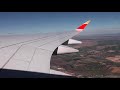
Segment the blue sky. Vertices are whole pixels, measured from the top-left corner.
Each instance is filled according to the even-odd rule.
[[[73,30],[79,26],[81,24],[87,21],[87,20],[91,20],[91,22],[87,28],[86,28],[84,32],[80,33],[83,34],[84,36],[84,34],[88,35],[89,34],[99,34],[116,33],[120,33],[120,12],[0,12],[0,34],[15,34],[32,33],[38,33],[42,32],[44,33],[49,32],[53,32],[68,31]]]

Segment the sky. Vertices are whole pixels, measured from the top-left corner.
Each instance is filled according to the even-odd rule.
[[[74,30],[80,25],[88,20],[91,20],[91,22],[81,34],[83,35],[96,34],[103,34],[116,33],[120,33],[120,12],[0,12],[0,34],[23,34],[40,33],[57,32],[67,31]]]

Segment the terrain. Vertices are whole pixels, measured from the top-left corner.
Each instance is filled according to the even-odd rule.
[[[120,76],[120,34],[107,34],[103,35],[99,35],[83,36],[77,36],[73,38],[82,41],[82,44],[74,45],[67,45],[69,46],[77,49],[80,51],[77,53],[66,54],[58,55],[53,55],[51,58],[51,69],[52,69],[64,72],[71,75],[76,77],[79,78],[119,78]]]

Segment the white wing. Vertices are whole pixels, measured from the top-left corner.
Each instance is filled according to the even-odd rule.
[[[59,33],[38,34],[30,35],[18,35],[4,36],[0,36],[0,69],[10,69],[14,70],[29,71],[33,72],[52,73],[56,74],[56,72],[50,71],[50,60],[52,55],[55,50],[57,50],[57,54],[62,53],[76,52],[76,50],[74,49],[68,48],[70,47],[61,46],[64,42],[69,41],[69,43],[75,43],[75,42],[79,43],[79,42],[74,40],[70,40],[73,36],[77,35],[80,31],[84,30],[84,29],[86,26],[90,21],[87,21],[87,22],[83,24],[74,31]]]

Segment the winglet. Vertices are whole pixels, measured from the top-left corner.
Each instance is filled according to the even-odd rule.
[[[88,20],[88,21],[79,26],[79,27],[75,30],[79,32],[84,30],[86,26],[90,23],[91,20]]]

